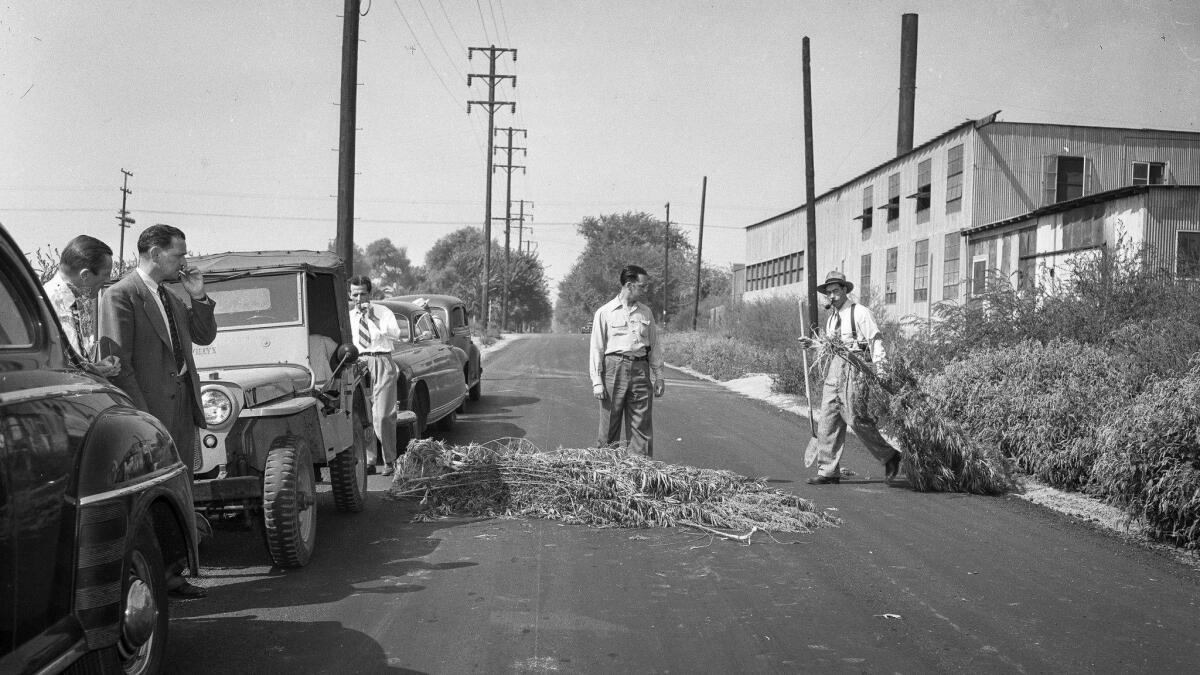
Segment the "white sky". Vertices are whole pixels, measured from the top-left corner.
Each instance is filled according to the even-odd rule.
[[[704,258],[717,264],[743,261],[745,226],[804,203],[801,37],[811,37],[817,193],[883,162],[895,152],[901,14],[920,14],[915,137],[917,145],[963,121],[1002,110],[1001,119],[1200,131],[1200,4],[1193,0],[832,2],[812,0],[701,2],[645,0],[372,0],[360,27],[356,224],[358,244],[388,236],[418,264],[439,236],[483,221],[487,118],[480,107],[467,116],[466,101],[487,98],[483,82],[466,87],[467,73],[487,73],[487,58],[467,59],[467,47],[495,46],[518,48],[518,60],[501,59],[498,72],[518,75],[517,88],[500,84],[497,99],[517,102],[517,114],[497,113],[497,127],[527,128],[527,156],[516,153],[512,197],[533,202],[532,236],[554,282],[568,272],[584,245],[573,228],[582,217],[633,210],[664,217],[663,204],[696,240],[702,176],[708,176]],[[180,0],[24,1],[0,4],[0,220],[25,249],[61,245],[80,232],[117,244],[122,168],[133,172],[128,207],[137,223],[126,236],[126,251],[141,228],[160,221],[182,227],[194,252],[281,248],[323,248],[336,232],[337,153],[342,1],[185,2]],[[504,171],[494,180],[494,215],[503,216]]]

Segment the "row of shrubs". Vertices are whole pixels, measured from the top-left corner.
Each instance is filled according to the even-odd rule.
[[[993,278],[986,293],[964,304],[935,306],[936,322],[907,325],[873,306],[883,326],[892,360],[919,393],[920,407],[893,405],[893,409],[918,414],[923,424],[966,435],[984,460],[1002,462],[992,473],[1020,472],[1059,488],[1086,492],[1120,508],[1147,525],[1154,537],[1189,548],[1200,547],[1200,289],[1147,265],[1140,252],[1124,245],[1102,256],[1077,259],[1054,286],[1020,290],[1001,277]],[[804,387],[800,354],[794,343],[803,325],[795,298],[739,303],[726,313],[726,323],[699,333],[668,335],[666,349],[672,363],[682,362],[722,380],[754,372],[772,372],[776,390],[803,395]],[[918,489],[971,489],[969,483],[916,480]],[[905,471],[945,471],[945,466],[913,465]]]

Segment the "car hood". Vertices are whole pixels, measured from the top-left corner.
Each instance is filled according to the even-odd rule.
[[[291,397],[297,392],[309,389],[312,383],[312,376],[308,369],[299,365],[275,364],[256,366],[242,366],[199,371],[201,385],[218,382],[237,385],[243,390],[246,407],[254,407],[280,398]]]

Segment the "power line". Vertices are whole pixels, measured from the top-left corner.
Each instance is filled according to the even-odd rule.
[[[458,107],[462,107],[462,102],[456,97],[443,79],[431,60],[416,34],[411,24],[404,14],[397,0],[393,0],[393,3],[401,17],[430,68],[433,73],[446,92],[452,99]]]
[[[466,47],[459,36],[447,11],[442,0],[438,0],[439,7],[440,7],[450,29],[459,47],[460,51],[466,51]]]
[[[488,34],[487,28],[482,9],[480,2],[480,0],[476,0],[476,5],[478,10],[479,16],[483,30],[485,39],[489,44],[493,42],[492,41]]]
[[[453,58],[450,54],[437,31],[436,27],[425,8],[421,0],[417,0],[418,5],[430,26],[434,36],[454,71],[461,79],[463,75],[462,71],[458,69],[454,62]]]

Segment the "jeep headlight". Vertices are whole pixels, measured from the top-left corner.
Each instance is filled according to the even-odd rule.
[[[218,389],[206,389],[201,396],[201,403],[207,424],[211,426],[219,426],[228,420],[233,410],[233,402],[227,393]]]

